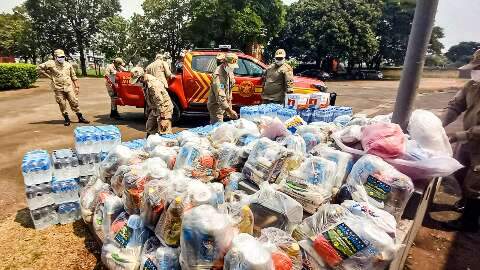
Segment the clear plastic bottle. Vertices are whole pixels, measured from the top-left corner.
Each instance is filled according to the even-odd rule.
[[[180,242],[180,237],[182,221],[183,213],[183,205],[181,197],[176,197],[174,201],[170,205],[165,215],[165,220],[163,221],[162,238],[165,243],[170,246],[178,246]]]
[[[248,205],[246,205],[241,208],[240,219],[241,217],[240,221],[237,225],[238,229],[239,229],[239,233],[246,233],[252,235],[253,235],[254,217],[253,213]]]

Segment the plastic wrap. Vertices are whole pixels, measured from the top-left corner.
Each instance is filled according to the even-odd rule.
[[[232,216],[232,220],[239,233],[246,233],[252,235],[253,235],[254,217],[253,213],[249,206],[248,205],[244,205],[239,209],[241,210],[236,209],[230,212],[231,216]]]
[[[279,119],[278,118],[274,118],[274,119],[265,122],[261,127],[261,136],[264,137],[274,140],[278,137],[283,137],[289,135],[290,133],[287,129],[283,122]]]
[[[255,143],[242,171],[246,178],[258,185],[263,182],[275,183],[277,179],[281,172],[286,159],[293,154],[283,146],[266,138],[262,138]]]
[[[306,240],[300,241],[300,244],[317,264],[321,265],[325,264],[330,267],[349,270],[360,269],[385,269],[394,258],[398,247],[395,243],[394,239],[369,219],[361,216],[357,216],[353,214],[345,208],[339,205],[324,205],[312,216],[304,220],[301,225],[296,229],[302,232],[296,235]]]
[[[178,248],[174,248],[162,246],[160,242],[156,237],[153,237],[148,239],[144,246],[141,257],[140,269],[145,270],[152,270],[156,269],[161,270],[165,269],[172,270],[180,270],[179,258],[179,254],[180,250]]]
[[[399,172],[392,166],[376,156],[370,155],[365,155],[355,163],[345,185],[354,200],[358,202],[366,202],[378,208],[383,209],[395,216],[397,220],[400,218],[407,203],[414,189],[413,183],[409,177]]]
[[[281,251],[289,257],[289,260],[284,261],[283,265],[286,267],[282,269],[302,270],[302,255],[297,241],[284,231],[276,228],[270,227],[261,230],[261,234],[258,239],[260,242],[267,243],[270,245],[274,245],[280,251]],[[276,266],[275,269],[279,269]]]
[[[315,125],[311,124],[313,125],[307,125],[298,127],[296,135],[297,134],[299,134],[304,140],[306,144],[306,151],[308,152],[312,149],[317,145],[321,143],[326,143],[329,139],[329,135],[331,131],[326,125],[324,126]]]
[[[359,216],[364,217],[370,220],[394,239],[395,239],[397,222],[393,216],[389,213],[383,210],[371,206],[364,202],[356,202],[352,200],[345,200],[341,205],[349,210],[353,214]]]
[[[333,123],[340,127],[344,127],[348,125],[348,124],[352,119],[352,117],[348,115],[340,115],[334,119]]]
[[[139,214],[140,210],[140,205],[145,185],[149,179],[148,172],[143,165],[138,164],[138,166],[132,166],[130,171],[124,174],[123,180],[124,192],[122,199],[124,203],[125,212],[126,211],[130,214]]]
[[[334,149],[324,144],[320,144],[310,151],[311,154],[315,156],[319,156],[336,163],[336,170],[335,177],[334,188],[339,188],[344,182],[351,170],[354,163],[354,158],[352,154],[351,154]]]
[[[155,228],[155,235],[161,240],[162,244],[173,247],[177,247],[180,243],[180,231],[182,224],[182,220],[184,212],[184,206],[183,201],[181,197],[177,197],[168,207],[167,211],[163,212]]]
[[[211,141],[214,146],[218,146],[224,143],[234,143],[236,139],[236,136],[237,130],[235,126],[229,123],[223,123],[215,129],[210,136]]]
[[[238,138],[240,134],[244,134],[247,133],[257,137],[260,136],[260,132],[257,125],[253,122],[242,118],[235,121],[233,121],[233,123],[237,129],[236,132],[236,137]]]
[[[104,242],[106,236],[108,236],[111,224],[116,219],[119,214],[123,212],[123,204],[121,199],[108,191],[101,191],[98,195],[98,200],[93,216],[93,226],[95,233],[100,240]]]
[[[246,234],[239,234],[233,239],[232,243],[232,247],[225,257],[225,260],[223,270],[239,270],[243,269],[266,270],[275,270],[272,259],[272,255],[269,249],[256,239],[250,235]]]
[[[208,147],[210,144],[209,140],[205,137],[199,135],[188,130],[181,131],[178,135],[177,139],[179,143],[179,146],[182,147],[186,144],[190,142],[191,143],[199,146]]]
[[[98,192],[105,191],[109,189],[108,184],[104,183],[104,182],[97,178],[92,185],[86,186],[80,193],[80,200],[81,212],[83,220],[87,223],[91,223],[92,221],[93,215],[96,205],[98,201]]]
[[[345,128],[334,133],[334,136],[338,137],[341,141],[342,142],[346,144],[352,144],[360,142],[362,138],[362,127],[358,125],[350,125]]]
[[[364,127],[362,131],[362,147],[366,153],[373,154],[385,158],[395,158],[405,153],[406,147],[406,137],[399,125],[395,124],[383,123],[378,123],[376,124],[372,124]]]
[[[419,146],[433,154],[438,155],[446,155],[450,157],[453,155],[452,148],[450,144],[447,136],[442,124],[441,120],[431,112],[424,110],[415,110],[412,114],[410,118],[409,123],[407,130],[412,139],[416,141],[419,145]]]
[[[139,163],[147,158],[147,153],[140,151],[136,151],[130,150],[127,146],[119,145],[112,149],[105,159],[99,164],[100,177],[104,182],[109,183],[111,178],[116,172],[121,165],[125,165]]]
[[[125,188],[124,190],[123,180],[126,174],[129,173],[133,166],[142,166],[140,165],[120,165],[114,175],[112,177],[110,182],[112,190],[117,196],[122,197],[124,193]]]
[[[304,139],[299,135],[290,135],[288,136],[280,138],[279,139],[278,137],[276,141],[290,150],[297,153],[304,154],[306,153],[306,145]]]
[[[180,149],[178,146],[171,147],[163,146],[156,146],[150,153],[151,158],[152,157],[158,157],[162,159],[167,165],[168,169],[173,169],[175,165],[176,158]]]
[[[281,191],[293,198],[301,204],[306,212],[314,213],[319,206],[330,199],[335,182],[336,164],[332,161],[319,157],[311,156],[302,163],[299,168],[289,173],[281,185]]]
[[[212,151],[207,148],[197,144],[189,142],[183,145],[180,150],[175,163],[174,170],[183,170],[186,176],[198,179],[204,182],[208,182],[216,178],[218,174],[216,170],[217,160],[217,156]]]
[[[169,182],[164,180],[152,180],[146,184],[145,189],[143,193],[141,206],[140,211],[140,215],[142,219],[145,226],[153,231],[156,226],[161,214],[163,213],[167,205],[168,197],[168,193],[172,192],[172,188]]]
[[[226,215],[221,214],[210,205],[202,205],[192,209],[184,214],[182,225],[180,242],[181,249],[180,260],[182,269],[209,269],[213,266],[221,266],[223,263],[223,259],[231,244],[233,236],[233,229]]]
[[[154,150],[157,146],[170,147],[178,146],[179,142],[175,139],[166,138],[161,136],[157,134],[153,135],[151,135],[146,139],[146,143],[144,149],[149,153]]]
[[[254,235],[260,235],[260,230],[267,227],[275,227],[287,231],[291,231],[295,225],[301,223],[303,216],[303,209],[300,203],[299,203],[287,195],[277,190],[275,190],[273,186],[267,183],[263,183],[259,188],[261,189],[249,197],[251,211],[254,213]]]
[[[218,180],[221,180],[229,176],[230,173],[240,171],[244,164],[246,160],[246,156],[244,151],[242,148],[231,143],[222,143],[217,151],[218,161],[217,168],[219,172]]]

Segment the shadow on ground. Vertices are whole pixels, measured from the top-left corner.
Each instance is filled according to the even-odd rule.
[[[30,228],[34,229],[33,221],[31,219],[30,212],[28,208],[24,208],[17,211],[14,221],[19,224],[23,227],[26,228]]]
[[[95,235],[90,230],[87,224],[82,220],[78,220],[73,223],[74,234],[79,237],[84,239],[85,248],[92,254],[94,255],[97,261],[95,267],[92,269],[96,270],[100,270],[107,269],[103,265],[101,261],[101,249],[102,247],[100,239]]]
[[[97,123],[108,125],[111,125],[124,126],[140,131],[144,131],[145,129],[145,120],[142,112],[123,112],[125,113],[121,113],[121,118],[119,119],[111,119],[109,114],[96,115],[94,116],[96,124]]]

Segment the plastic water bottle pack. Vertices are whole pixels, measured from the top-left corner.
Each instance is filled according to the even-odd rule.
[[[71,223],[81,218],[80,206],[78,202],[71,202],[67,203],[61,204],[58,207],[57,211],[58,215],[58,220],[60,224],[66,224]]]
[[[78,154],[87,154],[94,153],[107,152],[117,145],[121,143],[121,137],[120,132],[118,128],[114,126],[80,126],[75,129],[74,133],[75,147]]]
[[[52,177],[52,171],[50,159],[48,152],[44,150],[32,150],[34,151],[27,152],[24,157],[22,163],[22,172],[24,179],[25,185],[29,186],[43,183],[50,182]]]
[[[53,151],[52,156],[52,161],[54,169],[53,174],[57,181],[69,179],[73,178],[77,178],[80,176],[79,163],[78,158],[76,153],[70,149],[62,149]]]
[[[56,224],[58,223],[58,215],[54,204],[37,209],[33,210],[30,211],[31,216],[35,229],[43,229]]]
[[[55,203],[52,192],[51,185],[49,182],[48,183],[44,183],[30,186],[26,186],[26,190],[27,204],[30,210],[33,210],[47,206]]]
[[[60,204],[70,202],[78,202],[79,200],[79,191],[80,187],[75,179],[70,179],[62,181],[57,181],[54,177],[52,184],[53,197],[54,199],[56,204]]]

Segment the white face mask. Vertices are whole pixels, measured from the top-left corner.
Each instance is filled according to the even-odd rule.
[[[280,66],[284,64],[285,63],[285,59],[281,60],[275,60],[276,65]]]
[[[65,58],[61,57],[60,58],[56,58],[57,62],[61,64],[63,64],[65,62]]]
[[[480,70],[472,70],[471,73],[471,79],[477,82],[480,82]]]

